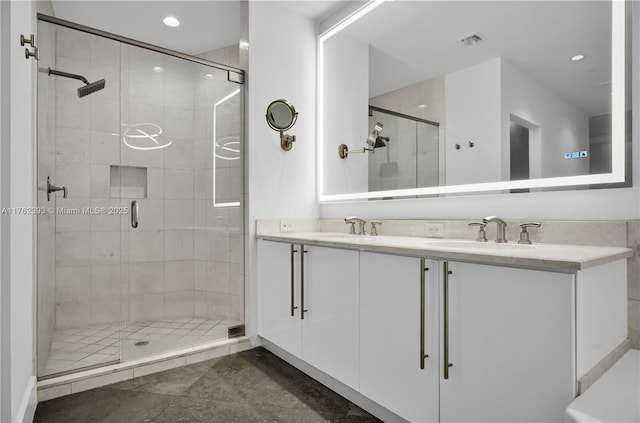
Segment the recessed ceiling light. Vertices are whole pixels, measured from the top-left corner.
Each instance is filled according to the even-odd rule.
[[[204,78],[208,79],[212,79],[215,77],[212,74],[208,73],[204,75]]]
[[[153,69],[154,72],[159,73],[163,72],[164,69],[162,67],[158,66],[154,66]]]
[[[579,61],[584,59],[585,57],[585,55],[579,54],[574,56],[571,59],[571,61]]]
[[[171,27],[176,27],[180,25],[180,23],[178,19],[172,16],[168,16],[163,19],[163,23],[168,26]]]
[[[417,107],[417,108],[422,109],[426,108],[426,104],[419,104]]]

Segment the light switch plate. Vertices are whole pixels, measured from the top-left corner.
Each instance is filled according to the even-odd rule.
[[[280,232],[291,232],[293,231],[292,222],[287,220],[281,220],[280,223]]]
[[[439,223],[430,222],[426,223],[426,230],[427,234],[426,235],[427,237],[442,238],[444,237],[444,223]]]

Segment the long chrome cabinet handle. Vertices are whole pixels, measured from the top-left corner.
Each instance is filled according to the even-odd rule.
[[[304,294],[304,255],[309,252],[304,248],[304,245],[301,245],[300,266],[300,277],[301,285],[300,290],[301,300],[300,298],[301,305],[300,307],[301,311],[300,315],[302,320],[304,320],[304,314],[308,311],[305,307],[304,302],[305,295]]]
[[[423,257],[420,261],[420,369],[425,369],[425,358],[429,358],[429,354],[425,354],[425,286],[425,272],[429,271],[429,268],[425,267],[425,260]]]
[[[290,299],[290,311],[292,318],[294,315],[294,311],[298,308],[294,304],[294,282],[295,276],[294,265],[294,261],[295,253],[299,252],[295,248],[295,244],[291,244],[290,256],[291,266],[291,276]]]
[[[444,379],[449,379],[449,367],[453,367],[453,364],[449,362],[449,319],[448,306],[449,298],[448,300],[449,293],[448,291],[449,275],[453,273],[453,272],[449,270],[449,263],[445,261],[444,264],[443,293],[443,297],[444,333],[443,335],[444,339],[444,355],[443,359],[444,367],[443,371],[444,375]]]
[[[132,228],[137,228],[138,226],[138,202],[134,199],[131,204],[131,224]]]

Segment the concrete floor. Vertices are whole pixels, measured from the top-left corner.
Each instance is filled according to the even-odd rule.
[[[227,423],[282,422],[302,423],[333,422],[371,423],[380,421],[261,347],[233,355],[155,374],[40,403],[36,411],[34,423],[101,423],[222,422]]]

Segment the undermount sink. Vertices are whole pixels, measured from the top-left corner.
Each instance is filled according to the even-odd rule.
[[[485,242],[480,242],[460,240],[461,241],[443,241],[429,242],[428,246],[447,248],[471,249],[492,250],[521,250],[535,248],[531,245],[512,243],[496,243],[491,241]]]

